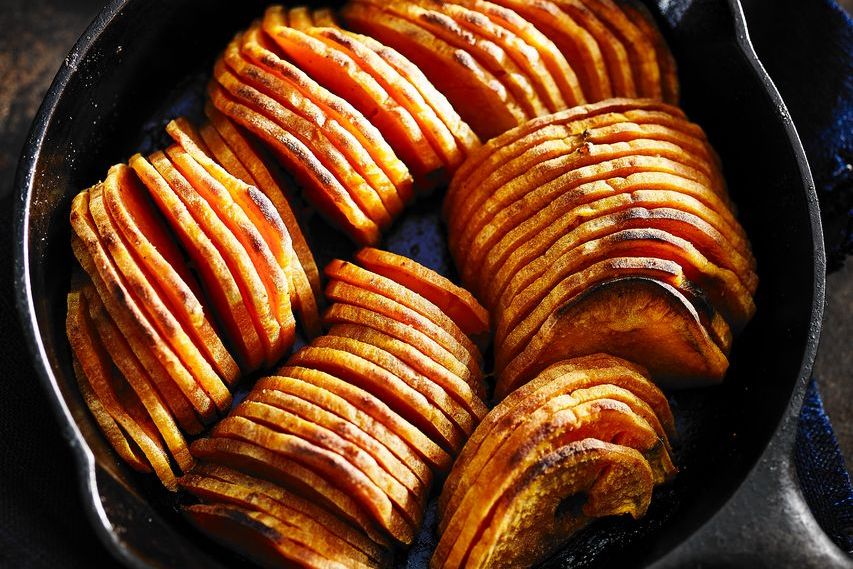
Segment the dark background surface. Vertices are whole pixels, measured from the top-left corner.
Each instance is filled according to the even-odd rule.
[[[0,380],[0,453],[0,493],[0,539],[12,527],[29,529],[14,534],[28,536],[25,541],[9,548],[0,548],[0,567],[83,567],[96,563],[102,567],[112,562],[107,552],[100,546],[82,512],[73,460],[33,372],[31,382],[15,385]],[[54,75],[71,46],[102,6],[104,0],[0,0],[0,210],[5,218],[0,224],[0,243],[11,243],[14,171],[32,119]],[[827,315],[815,374],[849,468],[853,460],[853,354],[853,267],[849,264],[829,277]],[[9,306],[0,306],[0,330],[6,343],[0,350],[0,369],[30,367],[29,358]],[[13,304],[11,248],[5,246],[0,252],[0,304]],[[47,503],[37,497],[45,495],[33,486],[47,482],[62,490],[63,503]],[[767,65],[783,95],[793,85]],[[26,462],[20,458],[36,456],[35,449],[54,460]],[[762,53],[762,42],[756,42],[759,56],[773,55]],[[40,433],[36,436],[14,436],[13,433]],[[853,0],[841,1],[850,10]],[[797,109],[791,109],[795,122],[798,118]]]

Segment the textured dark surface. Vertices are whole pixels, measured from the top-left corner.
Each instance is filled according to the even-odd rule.
[[[56,424],[53,416],[44,405],[40,387],[33,376],[31,382],[12,385],[7,382],[0,384],[0,396],[4,402],[0,422],[0,431],[4,439],[4,458],[0,463],[0,478],[4,483],[4,498],[0,502],[0,534],[6,528],[28,524],[32,541],[21,545],[19,550],[0,550],[0,566],[59,566],[74,560],[85,566],[97,558],[103,564],[105,555],[83,519],[74,513],[80,509],[74,471],[70,455],[56,430],[44,426]],[[11,216],[11,204],[7,197],[12,185],[13,169],[30,121],[55,71],[76,37],[96,12],[100,2],[35,0],[26,2],[0,2],[0,100],[0,195],[7,216]],[[853,276],[849,269],[830,278],[829,310],[818,371],[826,402],[847,457],[853,456],[853,423],[850,340],[853,323]],[[30,496],[42,494],[29,489],[33,482],[46,480],[63,489],[63,504],[32,503]],[[29,366],[26,350],[17,335],[6,334],[7,345],[3,351],[15,357],[2,363],[19,368]],[[0,302],[11,303],[10,252],[6,248],[0,254],[3,263],[2,296]],[[52,464],[43,462],[23,463],[16,457],[33,456],[32,447],[37,445],[56,460]],[[14,330],[17,323],[8,318],[12,310],[3,310],[2,330]],[[0,224],[2,243],[9,243],[10,222]],[[79,558],[82,543],[90,543],[93,559]],[[41,433],[40,438],[10,436],[20,431]],[[19,556],[26,554],[30,558],[26,564]],[[784,96],[785,85],[779,84]]]

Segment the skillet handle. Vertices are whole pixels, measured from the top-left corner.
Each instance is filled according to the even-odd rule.
[[[798,412],[789,408],[782,426],[746,480],[719,512],[688,539],[673,551],[652,565],[652,569],[717,568],[733,568],[776,569],[781,568],[816,569],[853,568],[853,560],[832,542],[820,527],[811,512],[800,489],[793,460],[793,454]]]

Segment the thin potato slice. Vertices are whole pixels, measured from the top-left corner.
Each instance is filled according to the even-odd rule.
[[[323,87],[298,67],[280,57],[275,51],[274,43],[261,32],[260,23],[255,23],[244,33],[241,52],[244,57],[281,77],[299,89],[303,95],[321,107],[327,115],[346,127],[348,131],[360,141],[363,146],[394,184],[401,199],[406,203],[411,199],[413,181],[409,171],[377,128],[345,99],[337,96]]]
[[[561,447],[541,459],[520,478],[523,482],[501,496],[487,525],[466,559],[474,566],[507,567],[531,566],[545,559],[560,548],[570,536],[593,519],[606,516],[628,514],[636,519],[644,514],[650,502],[652,489],[649,466],[643,457],[633,449],[592,439],[587,439]],[[583,493],[588,497],[580,515],[562,515],[558,509],[565,499]],[[530,544],[524,548],[519,548],[518,543]]]
[[[417,89],[405,77],[378,54],[359,41],[356,35],[334,28],[310,28],[307,33],[314,37],[345,52],[350,57],[363,69],[367,72],[402,106],[408,110],[417,122],[433,148],[440,155],[447,178],[463,160],[465,156],[446,124],[442,121]],[[440,180],[444,183],[448,180]]]
[[[409,111],[397,103],[379,83],[343,50],[319,40],[306,33],[289,27],[283,9],[278,6],[269,7],[264,16],[263,29],[294,64],[309,72],[314,79],[331,91],[344,96],[364,115],[368,116],[389,142],[396,153],[408,167],[415,179],[416,185],[425,184],[425,189],[431,189],[428,181],[442,167],[440,159]]]
[[[222,504],[243,508],[248,511],[258,512],[276,519],[286,531],[288,538],[327,560],[362,568],[374,566],[367,556],[330,532],[324,526],[308,516],[256,491],[255,487],[229,483],[215,478],[203,476],[194,472],[181,479],[180,484],[182,489],[190,492],[210,504]]]
[[[480,381],[482,377],[482,372],[478,361],[480,353],[475,349],[473,354],[442,328],[401,303],[358,286],[350,285],[340,280],[335,279],[330,281],[326,289],[326,295],[329,300],[348,304],[370,310],[383,315],[397,322],[426,337],[439,346],[441,353],[446,353],[467,368],[469,377],[476,381]]]
[[[243,418],[283,435],[296,437],[316,447],[334,454],[343,459],[362,474],[392,502],[394,510],[399,512],[414,528],[420,524],[421,508],[415,496],[362,449],[330,430],[287,410],[256,400],[251,393],[248,398],[239,405],[230,416]]]
[[[445,450],[455,454],[461,446],[462,437],[447,417],[422,394],[409,386],[403,381],[372,361],[378,348],[354,340],[334,337],[327,343],[338,347],[304,347],[291,357],[288,364],[317,369],[339,377],[361,388],[385,402],[402,417],[428,436]]]
[[[585,99],[590,102],[598,101],[614,97],[615,93],[608,72],[608,67],[600,46],[592,35],[569,15],[552,2],[545,0],[496,0],[495,3],[517,12],[551,40],[571,64],[582,86]]]
[[[728,366],[726,356],[708,334],[695,307],[677,288],[663,281],[644,278],[605,281],[598,286],[588,286],[587,291],[551,315],[519,355],[509,362],[499,376],[495,396],[499,400],[557,360],[603,351],[637,362],[647,368],[660,386],[685,387],[711,384],[721,381]],[[616,322],[630,323],[630,328]],[[597,334],[589,334],[589,330],[596,330]]]
[[[103,186],[103,201],[118,231],[123,235],[129,249],[134,252],[140,266],[157,286],[175,317],[179,319],[200,349],[222,379],[229,385],[236,381],[240,374],[239,368],[223,344],[222,340],[210,319],[210,308],[203,305],[204,297],[195,276],[190,273],[189,266],[169,231],[155,212],[152,204],[144,193],[144,187],[131,169],[122,164],[112,167]]]
[[[485,388],[477,392],[460,378],[435,362],[428,356],[419,351],[414,347],[394,337],[372,328],[366,326],[353,324],[336,324],[329,330],[328,335],[349,338],[373,345],[393,355],[446,391],[460,403],[474,418],[477,423],[487,414],[488,410],[482,400],[485,395]]]
[[[361,552],[374,562],[383,565],[388,556],[387,543],[380,544],[373,541],[361,530],[351,525],[325,508],[274,483],[258,478],[249,476],[227,467],[206,463],[199,463],[193,470],[193,474],[214,480],[219,480],[229,484],[252,489],[260,495],[268,498],[310,520],[315,524],[324,527],[323,531],[330,533],[333,539],[338,539],[345,543],[344,548],[352,547]]]
[[[265,357],[265,351],[234,275],[219,250],[197,222],[170,184],[148,160],[137,154],[130,159],[129,164],[143,183],[196,265],[209,296],[228,332],[230,340],[237,348],[245,372],[260,367]]]
[[[654,46],[662,83],[663,100],[671,104],[678,104],[680,95],[680,88],[675,60],[666,42],[648,10],[641,3],[633,2],[623,2],[621,7],[626,16],[632,21],[635,26],[641,30]]]
[[[328,327],[337,324],[353,324],[365,326],[387,334],[413,347],[453,374],[458,376],[477,392],[482,389],[482,378],[471,374],[470,369],[428,335],[391,317],[376,311],[356,305],[338,301],[329,308],[323,316],[324,322]]]
[[[339,455],[317,446],[297,436],[278,432],[249,419],[232,415],[222,420],[212,431],[212,439],[227,438],[250,443],[302,464],[318,476],[335,485],[348,495],[382,527],[388,531],[394,538],[403,543],[409,543],[413,537],[414,529],[394,508],[389,498],[364,474]]]
[[[67,298],[66,333],[72,349],[74,371],[83,399],[105,437],[116,452],[131,468],[143,472],[151,472],[151,466],[143,449],[147,446],[155,448],[157,453],[164,454],[158,442],[149,438],[145,432],[137,425],[119,402],[112,388],[116,381],[112,376],[111,362],[88,319],[88,308],[81,288],[90,287],[90,282],[86,284],[72,289]]]
[[[89,213],[105,247],[105,251],[109,255],[116,270],[134,301],[144,312],[163,340],[169,344],[174,352],[221,411],[230,408],[231,398],[229,390],[179,322],[165,304],[159,292],[155,288],[129,251],[123,238],[118,232],[104,205],[102,186],[98,185],[89,190]]]
[[[363,2],[372,2],[386,12],[404,18],[432,34],[438,39],[458,49],[463,50],[502,82],[524,111],[527,118],[546,114],[550,111],[540,97],[530,79],[503,47],[487,38],[480,30],[472,31],[461,26],[452,15],[445,11],[435,10],[435,5],[428,5],[425,1],[393,0],[387,2],[376,0],[359,0]]]
[[[365,269],[355,264],[335,259],[325,267],[324,272],[329,279],[335,279],[374,293],[395,302],[416,313],[441,328],[444,333],[450,336],[467,351],[468,358],[481,366],[482,358],[478,349],[467,335],[437,306],[421,295],[391,279]]]
[[[162,365],[169,377],[178,387],[196,411],[203,422],[208,423],[214,419],[217,411],[214,403],[159,335],[142,312],[123,283],[102,244],[88,212],[88,192],[82,192],[72,201],[71,222],[75,235],[72,239],[72,249],[82,267],[90,276],[100,298],[123,335],[129,342],[136,356],[150,374],[156,373],[157,365]]]
[[[384,447],[397,459],[411,469],[426,488],[430,486],[432,479],[432,473],[429,467],[406,438],[401,437],[394,429],[386,425],[396,426],[399,416],[389,421],[382,421],[382,413],[371,413],[371,407],[358,406],[351,402],[366,397],[371,403],[375,399],[368,393],[333,376],[316,370],[291,366],[287,371],[278,370],[281,375],[263,378],[256,383],[257,389],[270,389],[294,395],[311,402],[362,430]],[[394,459],[386,459],[390,464]]]
[[[358,427],[306,399],[279,389],[255,388],[251,395],[251,401],[273,406],[298,416],[336,434],[366,452],[391,475],[416,497],[422,499],[426,497],[426,487],[414,473],[381,444]],[[289,382],[287,378],[279,378],[277,383],[286,387]]]
[[[466,123],[482,138],[489,138],[521,123],[526,119],[526,114],[515,98],[498,79],[479,64],[467,51],[456,48],[441,40],[424,28],[405,19],[382,11],[380,7],[359,2],[350,2],[343,8],[342,15],[349,27],[355,31],[372,37],[398,51],[420,68],[430,81],[444,94]]]
[[[451,318],[462,331],[470,336],[476,336],[489,333],[489,315],[485,308],[466,290],[456,285],[441,275],[406,257],[375,248],[363,248],[356,253],[355,259],[364,268],[392,280],[417,293],[435,305]]]
[[[198,504],[185,507],[184,512],[195,526],[215,540],[247,556],[256,562],[267,567],[292,566],[297,565],[313,569],[345,569],[348,565],[329,560],[290,536],[292,528],[272,516],[256,511],[232,505],[214,504],[216,505]]]
[[[645,456],[655,456],[665,451],[661,442],[650,427],[624,404],[609,400],[597,400],[578,403],[569,396],[560,396],[548,402],[530,416],[528,421],[514,431],[491,457],[481,472],[476,484],[469,488],[458,509],[447,514],[451,516],[436,548],[433,561],[442,560],[444,566],[454,567],[463,565],[469,550],[476,542],[476,536],[482,532],[482,525],[500,497],[519,483],[526,469],[562,446],[593,437],[604,442],[616,442],[636,450]]]
[[[391,432],[404,441],[436,471],[448,470],[452,461],[450,455],[418,428],[399,414],[383,401],[368,391],[329,372],[289,364],[278,370],[277,374],[302,380],[323,388],[346,400],[354,407],[384,426]]]
[[[209,96],[213,106],[268,144],[280,160],[296,177],[309,199],[317,209],[355,241],[360,244],[375,244],[381,239],[380,227],[363,211],[334,175],[324,166],[311,149],[304,144],[296,137],[259,113],[233,99],[219,85],[210,85]]]

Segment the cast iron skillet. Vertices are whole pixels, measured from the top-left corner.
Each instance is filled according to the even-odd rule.
[[[736,343],[727,382],[716,388],[671,395],[681,437],[675,449],[681,472],[674,483],[658,490],[648,515],[640,522],[618,519],[596,522],[546,565],[556,567],[647,566],[656,567],[853,567],[851,561],[825,536],[809,512],[797,485],[791,458],[797,417],[816,351],[824,301],[825,263],[817,201],[807,161],[785,106],[750,45],[740,4],[735,0],[660,0],[652,6],[679,62],[684,105],[691,118],[703,125],[722,158],[728,183],[754,247],[761,279],[757,316]],[[163,143],[162,126],[175,114],[199,115],[206,72],[231,35],[262,13],[265,2],[258,0],[222,3],[199,0],[126,0],[111,2],[88,29],[65,60],[37,116],[18,170],[16,286],[18,305],[40,377],[78,459],[81,484],[90,519],[107,547],[126,564],[136,567],[221,567],[242,561],[206,541],[178,516],[175,500],[150,480],[129,472],[105,445],[77,392],[64,333],[65,300],[71,265],[68,215],[71,196],[101,178],[110,164]],[[443,272],[451,273],[435,199],[419,202],[387,238],[385,247],[410,255]],[[321,262],[349,251],[344,238],[316,223],[311,231]],[[428,527],[412,551],[408,566],[424,567],[433,538]]]

